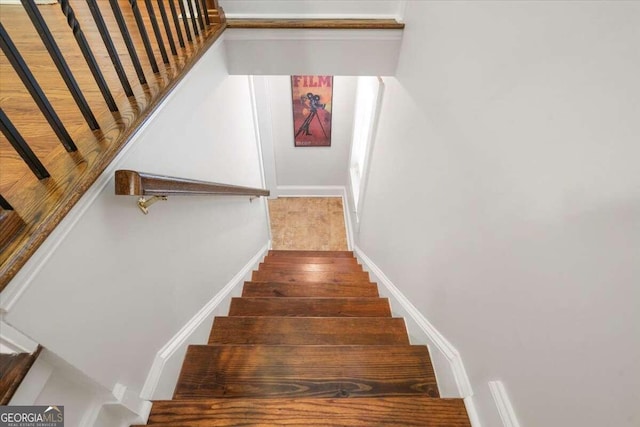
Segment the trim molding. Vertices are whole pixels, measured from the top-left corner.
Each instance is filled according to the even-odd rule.
[[[344,191],[345,187],[337,185],[333,186],[305,186],[283,185],[277,187],[277,192],[279,197],[340,197],[344,196]]]
[[[288,19],[304,19],[308,20],[321,19],[394,19],[398,20],[401,19],[400,14],[363,14],[353,13],[349,14],[333,13],[316,14],[310,13],[257,13],[229,13],[225,11],[225,15],[227,19],[269,19],[273,20]]]
[[[343,193],[342,198],[344,218],[346,230],[347,238],[348,249],[353,250],[355,244],[352,220],[351,221],[350,203],[348,190],[346,186],[343,189]]]
[[[362,263],[377,279],[389,292],[393,299],[398,302],[433,344],[435,348],[446,358],[449,363],[459,394],[464,400],[465,405],[472,427],[481,427],[480,420],[473,399],[473,391],[461,357],[457,350],[426,318],[391,281],[373,261],[363,252],[361,248],[355,245],[353,250]]]
[[[449,362],[460,396],[466,398],[474,394],[460,355],[456,348],[441,334],[391,281],[373,261],[356,245],[354,251],[363,264],[377,277],[379,282],[385,286],[389,292],[419,326],[423,332],[433,343],[435,347]]]
[[[32,353],[38,348],[38,343],[23,334],[19,331],[3,321],[0,320],[0,349],[4,350],[7,349],[9,353]]]
[[[463,401],[472,427],[482,427],[477,409],[476,409],[474,400],[473,396],[464,397]]]
[[[515,412],[502,381],[490,381],[488,384],[493,398],[504,427],[521,427],[516,416]]]
[[[151,400],[159,383],[165,365],[175,352],[182,347],[203,322],[209,320],[215,309],[227,298],[234,288],[243,283],[246,277],[254,268],[265,255],[271,245],[271,242],[266,243],[224,287],[201,309],[157,352],[143,387],[140,393],[140,398],[147,400]]]
[[[280,29],[270,29],[230,28],[224,31],[224,39],[230,41],[314,41],[333,41],[337,40],[346,41],[360,40],[381,41],[399,41],[402,39],[403,29],[298,29],[294,28]]]

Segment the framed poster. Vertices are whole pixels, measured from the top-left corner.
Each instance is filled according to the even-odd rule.
[[[331,146],[331,138],[333,82],[333,76],[291,76],[294,135],[294,147],[324,147]]]

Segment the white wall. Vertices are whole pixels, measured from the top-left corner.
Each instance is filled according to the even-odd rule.
[[[334,76],[332,121],[332,136],[331,147],[294,147],[294,135],[292,111],[291,85],[290,76],[270,76],[264,78],[267,88],[272,124],[272,131],[275,157],[276,177],[278,186],[305,185],[309,186],[346,185],[347,181],[349,155],[352,133],[355,96],[355,89],[358,79],[354,77]]]
[[[415,2],[408,4],[404,37],[397,79],[388,79],[362,214],[358,245],[460,351],[475,390],[475,400],[485,426],[501,426],[486,382],[503,380],[522,426],[636,426],[640,421],[639,391],[640,331],[640,175],[638,171],[640,123],[640,4],[628,2]]]
[[[153,206],[148,216],[142,215],[135,204],[136,197],[114,196],[112,177],[95,199],[44,264],[32,277],[19,274],[5,291],[11,298],[3,298],[3,308],[8,310],[6,321],[56,354],[109,391],[118,383],[127,387],[127,393],[139,394],[157,351],[186,324],[269,240],[264,201],[249,202],[247,197],[214,197],[210,196],[172,197]],[[132,147],[119,162],[119,167],[169,175],[257,187],[262,186],[258,149],[254,132],[247,77],[227,76],[222,48],[219,42],[199,62],[137,137]],[[16,289],[25,287],[24,291],[15,302]]]
[[[343,18],[347,17],[358,18],[375,18],[382,19],[386,18],[401,19],[404,9],[404,1],[398,0],[378,0],[372,1],[350,0],[324,0],[320,2],[315,0],[299,0],[295,1],[285,0],[220,0],[219,4],[224,10],[228,18],[243,18],[247,17],[256,18]]]
[[[396,69],[402,34],[402,29],[385,29],[381,30],[367,29],[246,29],[230,28],[224,33],[229,73],[240,75],[393,75]]]

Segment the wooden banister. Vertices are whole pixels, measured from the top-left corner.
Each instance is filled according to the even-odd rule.
[[[155,196],[184,195],[240,195],[256,197],[265,196],[269,196],[269,190],[202,181],[151,174],[128,170],[119,170],[115,172],[115,195]]]
[[[194,3],[174,0],[113,0],[59,1],[58,7],[40,6],[33,0],[22,0],[14,5],[0,1],[0,60],[2,85],[0,107],[0,138],[9,142],[0,144],[0,188],[7,203],[0,203],[0,292],[4,288],[145,121],[219,37],[226,27],[222,12],[211,8],[218,3],[211,0],[197,0],[197,13],[192,12],[191,19],[180,19],[178,13],[187,18],[186,6]],[[87,84],[99,90],[85,90]]]

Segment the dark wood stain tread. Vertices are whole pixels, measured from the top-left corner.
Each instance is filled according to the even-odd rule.
[[[304,317],[300,318],[276,317],[246,317],[237,316],[233,317],[215,317],[208,343],[212,345],[232,344],[257,345],[410,345],[403,318],[377,318],[373,317],[359,318]]]
[[[334,283],[290,283],[268,282],[255,282],[245,282],[242,295],[244,297],[379,297],[377,285],[370,283],[359,283],[355,282],[338,284]]]
[[[419,396],[410,397],[384,397],[351,399],[331,398],[267,399],[216,399],[172,401],[154,401],[149,420],[149,425],[159,426],[208,427],[265,426],[362,427],[386,426],[401,427],[471,427],[462,399],[437,399]]]
[[[286,264],[290,263],[297,264],[295,263],[320,264],[338,264],[342,265],[349,264],[358,264],[358,260],[356,258],[346,257],[329,257],[297,256],[266,256],[263,261],[266,264]]]
[[[427,347],[410,345],[404,319],[392,317],[388,299],[378,297],[377,285],[362,276],[356,278],[351,268],[362,268],[350,252],[337,252],[297,251],[270,251],[251,281],[245,282],[241,298],[232,298],[228,317],[215,317],[207,345],[189,346],[172,401],[154,401],[148,425],[169,427],[264,426],[370,427],[375,426],[420,427],[471,427],[463,399],[440,399],[435,375]]]
[[[331,282],[335,283],[354,282],[366,282],[370,281],[368,272],[329,272],[325,271],[317,272],[292,271],[288,270],[274,270],[272,271],[254,271],[252,275],[252,281],[268,281],[291,282]]]
[[[232,298],[228,316],[279,316],[318,317],[391,317],[389,302],[386,298],[252,298]]]
[[[210,346],[189,346],[174,395],[175,399],[219,397],[363,397],[425,395],[433,397],[439,397],[435,376],[426,346],[238,346],[232,345]]]
[[[41,350],[40,346],[34,353],[0,354],[0,405],[7,405],[20,384],[37,358]]]
[[[336,258],[339,257],[350,258],[354,258],[352,251],[316,251],[294,250],[269,250],[268,256],[278,257],[282,256],[283,257],[330,257]]]
[[[295,263],[260,263],[259,267],[259,271],[268,272],[279,271],[312,272],[362,272],[363,270],[361,265],[357,264],[326,264],[303,263],[297,262]]]

